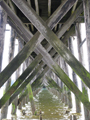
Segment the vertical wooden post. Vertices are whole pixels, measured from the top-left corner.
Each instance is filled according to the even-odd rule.
[[[67,105],[67,100],[68,102],[67,98],[68,100],[67,95],[67,91],[66,93],[67,88],[65,84],[63,82],[62,84],[63,86],[62,91],[62,95],[63,99],[62,97],[63,102]],[[66,73],[66,70],[65,63],[64,59],[60,57],[60,61],[61,65],[60,65],[64,72]]]
[[[16,116],[16,112],[18,103],[18,97],[16,97],[12,103],[12,109],[11,114],[15,116]],[[16,80],[19,76],[20,72],[20,67],[19,67],[16,72]],[[22,49],[19,42],[17,43],[19,43],[18,48],[18,52]]]
[[[81,112],[81,105],[79,100],[75,97],[76,105],[76,112],[79,113]],[[73,78],[74,84],[75,82],[77,86],[78,86],[76,82],[77,80],[77,78],[75,72],[73,70],[72,76],[73,74]]]
[[[86,33],[87,45],[88,51],[88,55],[89,69],[89,73],[90,71],[90,53],[89,55],[90,51],[90,0],[83,0],[84,11],[84,15],[86,27]]]
[[[66,99],[65,100],[65,104],[68,105],[68,94],[67,94],[69,90],[65,84],[65,93]],[[64,60],[64,70],[67,75],[68,75],[68,71],[66,62]],[[70,102],[70,101],[69,100],[69,102]],[[71,102],[71,104],[72,104],[72,103]]]
[[[68,87],[66,87],[67,91],[67,97],[68,107],[71,108],[72,108],[72,99],[71,92]],[[65,62],[65,73],[69,76],[67,65]]]
[[[81,42],[82,42],[80,34],[80,30],[79,23],[77,23],[76,26],[76,33],[78,41],[78,47],[79,61],[80,61],[82,65],[84,65],[83,56],[83,50],[80,46]],[[82,86],[82,90],[83,92],[87,97],[88,99],[87,86],[82,82],[81,81]],[[89,109],[88,111],[84,105],[84,110],[85,118],[88,120],[89,120],[90,116],[90,114]]]
[[[76,97],[75,95],[76,105],[76,112],[79,113],[81,112],[80,102]],[[77,77],[76,79],[76,74],[73,70],[72,78],[73,76],[73,81],[78,88]],[[73,49],[71,37],[69,39],[69,48],[72,54],[74,54]]]
[[[3,49],[4,45],[4,41],[5,31],[7,20],[7,15],[5,11],[3,10],[1,6],[0,7],[0,71],[1,73],[2,60]]]
[[[32,112],[33,116],[35,113],[35,106],[34,102],[32,89],[30,84],[30,82],[27,86],[29,98],[31,104]]]
[[[11,30],[11,36],[12,36],[11,38],[11,40],[10,40],[10,49],[9,49],[9,63],[13,57],[13,54],[14,54],[14,41],[15,41],[15,34],[13,29]],[[1,114],[1,119],[3,119],[3,118],[7,118],[8,106],[9,105],[9,101],[6,102],[6,104],[1,108],[1,113],[3,113]],[[6,92],[9,88],[11,84],[11,78],[7,82],[5,88],[4,92]],[[12,35],[13,35],[13,36]]]

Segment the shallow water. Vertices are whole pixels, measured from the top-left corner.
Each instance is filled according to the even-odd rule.
[[[66,112],[67,109],[68,111],[68,107],[63,104],[58,98],[59,97],[57,97],[51,93],[46,89],[42,89],[36,97],[34,98],[36,110],[37,111],[37,115],[35,116],[36,115],[32,115],[31,110],[30,103],[23,108],[24,110],[25,108],[26,115],[24,116],[23,117],[21,113],[18,115],[18,119],[21,120],[39,120],[39,115],[40,111],[42,112],[42,116],[43,120],[70,120],[70,116],[72,112],[69,108],[70,112],[68,114],[64,113]],[[80,118],[81,116],[79,115],[81,114],[77,115],[78,119],[78,120],[82,120]]]

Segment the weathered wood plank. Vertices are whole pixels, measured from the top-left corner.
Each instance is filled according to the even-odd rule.
[[[36,12],[39,16],[39,9],[38,0],[33,0],[35,1]]]

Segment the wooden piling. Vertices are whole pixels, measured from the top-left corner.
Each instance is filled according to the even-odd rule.
[[[33,116],[34,115],[36,110],[35,107],[35,103],[34,102],[32,89],[30,84],[30,82],[27,86],[29,98],[31,104],[32,112]]]
[[[3,51],[4,45],[5,32],[7,21],[7,14],[6,13],[1,6],[0,4],[0,71],[1,73],[2,60]]]
[[[83,53],[83,49],[84,48],[80,47],[81,41],[82,43],[80,31],[80,26],[78,22],[76,25],[76,33],[78,41],[77,43],[79,44],[77,44],[78,48],[79,60],[84,67],[84,63],[83,56],[84,58]],[[87,100],[88,98],[88,89],[86,85],[82,82],[81,81],[82,86],[82,90],[85,95],[87,96]],[[86,119],[89,120],[90,116],[90,113],[88,109],[84,106],[84,114]],[[87,62],[88,62],[88,61],[87,60]]]
[[[11,29],[11,36],[12,36],[10,40],[10,44],[9,55],[9,63],[14,56],[14,48],[15,44],[14,46],[15,38],[15,34],[13,29]],[[1,119],[6,118],[7,118],[7,115],[9,102],[8,100],[5,105],[1,108],[1,114],[2,112],[1,117]],[[5,94],[10,87],[11,85],[11,79],[10,77],[6,83],[4,93]]]
[[[76,103],[76,112],[79,113],[81,112],[81,106],[79,105],[81,105],[79,100],[75,97]],[[79,87],[77,82],[77,78],[75,73],[76,72],[72,71],[72,75],[73,81],[77,87]],[[74,55],[74,53],[72,43],[72,38],[70,36],[69,41],[69,48],[72,54]]]

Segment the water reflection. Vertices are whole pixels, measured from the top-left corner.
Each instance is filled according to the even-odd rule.
[[[30,103],[24,108],[26,112],[26,115],[25,116],[21,116],[20,120],[24,119],[27,120],[38,120],[36,119],[40,120],[39,119],[40,110],[42,112],[42,116],[43,120],[70,120],[70,111],[67,115],[66,112],[68,109],[69,108],[65,106],[56,96],[52,94],[46,89],[42,89],[38,95],[34,98],[35,102],[35,104],[37,113],[36,117],[34,114],[32,117],[31,106],[30,108]]]

